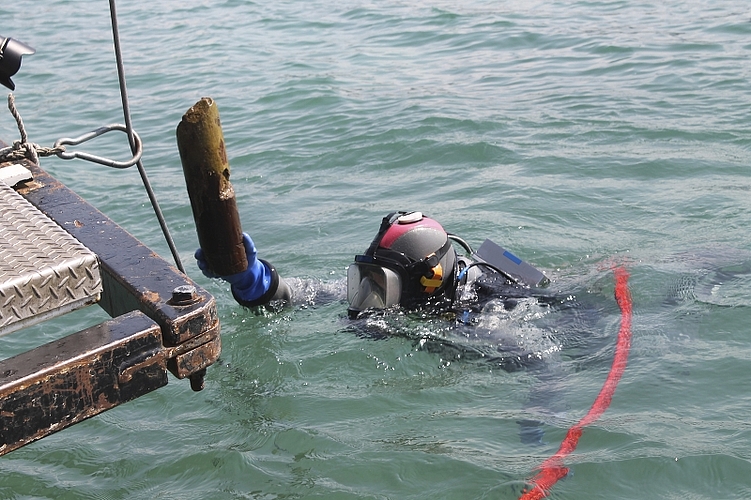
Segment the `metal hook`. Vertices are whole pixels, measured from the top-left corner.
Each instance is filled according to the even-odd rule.
[[[78,158],[114,168],[122,169],[131,167],[140,161],[143,149],[141,140],[135,131],[132,131],[135,147],[135,152],[133,157],[129,161],[121,162],[83,152],[75,152],[59,151],[55,154],[62,159],[67,160]],[[56,148],[66,145],[77,145],[90,140],[111,131],[117,131],[128,132],[126,126],[121,124],[112,124],[95,129],[88,133],[76,138],[62,138],[57,140],[53,146]]]

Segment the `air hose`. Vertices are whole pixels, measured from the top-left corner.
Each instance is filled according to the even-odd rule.
[[[621,311],[621,324],[618,336],[611,368],[603,386],[587,414],[576,424],[569,429],[558,450],[554,455],[546,460],[538,467],[538,471],[533,478],[529,480],[530,488],[525,490],[519,500],[537,500],[545,498],[556,482],[567,475],[569,470],[563,463],[563,459],[575,450],[584,428],[598,419],[609,407],[618,383],[626,367],[631,344],[631,337],[632,303],[628,283],[629,273],[624,267],[613,267],[615,278],[615,298]]]

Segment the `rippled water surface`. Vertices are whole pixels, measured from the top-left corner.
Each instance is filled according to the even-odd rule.
[[[166,1],[117,4],[133,123],[145,144],[144,163],[189,275],[216,296],[222,325],[223,356],[209,371],[205,390],[197,393],[171,375],[169,386],[0,458],[0,498],[254,499],[297,498],[517,498],[537,466],[556,451],[567,430],[586,414],[607,376],[620,323],[611,268],[616,263],[628,268],[634,309],[630,361],[607,412],[585,431],[576,450],[564,460],[572,472],[551,490],[550,498],[751,498],[751,392],[749,388],[751,276],[751,11],[747,2],[503,1]],[[484,318],[493,338],[457,336],[444,320],[392,315],[367,327],[396,335],[368,335],[346,319],[346,306],[337,301],[260,316],[235,304],[225,284],[202,277],[191,258],[197,242],[174,135],[183,112],[203,96],[211,96],[219,107],[244,229],[284,276],[310,279],[329,287],[341,283],[353,255],[366,249],[384,214],[395,209],[421,209],[476,246],[488,236],[545,271],[555,290],[581,306],[552,312],[529,304]],[[44,145],[122,120],[107,1],[48,1],[4,2],[0,9],[0,35],[16,37],[37,48],[14,78],[16,102],[32,141]],[[165,258],[171,259],[136,170],[116,171],[83,162],[46,158],[41,165]],[[7,357],[103,319],[96,307],[57,322],[0,338],[0,356]],[[534,369],[504,370],[498,360],[475,355],[501,339],[541,355]],[[122,138],[104,138],[90,148],[119,159],[129,156]],[[19,137],[11,115],[0,111],[0,135],[7,143]],[[525,439],[519,421],[541,421],[539,439]]]

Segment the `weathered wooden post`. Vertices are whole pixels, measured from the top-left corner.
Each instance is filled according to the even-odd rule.
[[[183,116],[176,130],[178,147],[197,231],[199,242],[207,262],[214,273],[224,276],[244,271],[248,265],[242,240],[242,230],[234,190],[230,182],[230,167],[228,162],[218,108],[212,98],[204,97],[188,110]]]

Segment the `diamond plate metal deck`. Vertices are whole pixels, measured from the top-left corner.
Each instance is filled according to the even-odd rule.
[[[0,336],[29,325],[63,314],[98,301],[102,290],[98,257],[6,184],[0,181]]]

